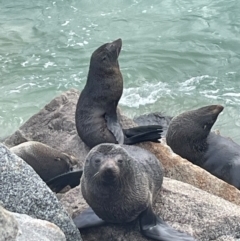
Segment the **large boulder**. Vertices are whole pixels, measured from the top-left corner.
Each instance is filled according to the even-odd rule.
[[[71,90],[62,94],[54,99],[48,104],[40,111],[34,115],[26,122],[14,133],[12,135],[5,139],[4,144],[9,147],[12,147],[24,142],[31,140],[34,141],[38,141],[48,145],[56,149],[74,156],[80,159],[80,163],[82,163],[89,150],[89,149],[80,139],[77,133],[75,125],[75,112],[77,101],[79,97],[80,92],[76,90]]]
[[[53,224],[45,220],[35,219],[27,215],[10,212],[6,210],[0,206],[0,241],[8,241],[6,240],[13,241],[66,241],[65,235],[63,233],[60,228]]]
[[[214,195],[221,197],[235,204],[240,205],[240,191],[233,186],[219,179],[203,169],[191,163],[187,160],[182,158],[178,155],[172,152],[171,148],[165,144],[158,145],[150,143],[146,143],[138,145],[145,148],[152,152],[160,160],[164,167],[165,171],[165,176],[186,183],[190,184],[196,187]]]
[[[59,150],[75,156],[80,160],[79,165],[81,167],[89,149],[80,139],[77,133],[75,125],[75,111],[80,92],[74,89],[69,90],[54,99],[39,112],[33,116],[26,122],[12,135],[5,139],[5,144],[10,147],[14,146],[28,140],[39,141]],[[165,170],[165,176],[171,178],[190,184],[201,189],[230,201],[236,204],[240,204],[240,191],[234,187],[215,177],[206,171],[173,153],[163,140],[161,144],[151,143],[143,143],[138,145],[155,154],[162,163]],[[123,128],[128,128],[138,126],[134,121],[118,112],[120,122]]]
[[[199,240],[214,240],[218,241],[229,240],[238,240],[240,229],[238,224],[240,220],[240,207],[234,204],[240,204],[240,192],[232,186],[213,176],[204,170],[173,153],[169,147],[162,142],[161,144],[151,143],[143,143],[138,145],[154,153],[162,163],[165,169],[165,176],[177,180],[164,179],[163,189],[155,205],[155,211],[167,221],[172,226],[177,229],[190,233]],[[89,150],[80,139],[75,128],[75,113],[76,105],[79,95],[78,90],[69,90],[53,100],[38,113],[32,117],[25,123],[12,135],[5,140],[5,144],[11,147],[29,140],[39,141],[59,150],[74,155],[80,160],[79,166],[82,166],[85,158]],[[84,240],[88,241],[101,240],[137,240],[141,241],[148,240],[140,235],[137,220],[130,224],[122,225],[117,225],[109,224],[102,227],[88,229],[82,232]],[[69,214],[73,217],[83,210],[87,206],[81,195],[80,187],[76,187],[68,192],[62,197],[61,201]],[[38,198],[45,200],[45,194],[50,195],[45,186],[43,187],[42,181],[36,195],[32,188],[29,191],[23,188],[17,196],[16,199],[20,200],[20,207],[22,197],[29,197],[31,201],[21,208],[30,215],[39,205]],[[0,194],[0,200],[5,200],[4,204],[15,212],[18,204],[8,204],[9,196],[19,192],[21,180],[17,179],[13,176],[9,184],[7,178],[3,179],[6,187],[4,194]],[[56,200],[49,196],[47,199],[50,207],[45,212],[50,212],[51,220],[43,218],[56,224],[64,231],[65,235],[68,240],[69,234],[66,229],[57,224],[54,218],[51,210],[60,210],[56,206]],[[36,178],[30,171],[28,166],[23,178],[26,185],[35,186]],[[136,126],[137,124],[119,112],[119,117],[121,125],[125,128]],[[20,176],[19,171],[25,169],[21,167],[24,163],[17,161],[13,172],[16,176]],[[37,195],[37,198],[32,201],[31,197]],[[43,193],[38,191],[43,188]],[[7,171],[3,169],[5,176]],[[6,189],[11,190],[8,194]],[[27,175],[30,181],[26,180]],[[0,176],[0,179],[5,177]]]
[[[34,218],[46,220],[55,224],[63,231],[68,241],[80,241],[81,239],[80,234],[73,222],[56,197],[53,193],[29,165],[20,158],[14,154],[6,147],[0,143],[0,204],[6,209],[13,212],[24,214],[26,214]]]
[[[239,240],[240,234],[240,207],[225,200],[194,187],[191,185],[167,178],[164,178],[162,190],[161,191],[154,206],[155,212],[160,216],[171,226],[178,230],[186,232],[193,236],[200,241],[230,241]],[[106,224],[100,227],[90,228],[85,230],[81,230],[81,234],[84,240],[89,241],[106,240],[119,241],[117,240],[136,241],[152,240],[144,237],[140,234],[138,221],[136,221],[123,225]],[[61,201],[70,214],[74,217],[88,207],[82,196],[80,185],[65,194]]]

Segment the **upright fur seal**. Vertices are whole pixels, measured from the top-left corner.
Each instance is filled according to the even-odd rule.
[[[217,119],[218,115],[223,111],[224,107],[220,105],[209,105],[201,108],[185,112],[172,119],[168,129],[166,139],[167,143],[175,153],[208,171],[215,176],[234,186],[240,190],[240,146],[229,139],[210,131],[211,129]]]
[[[65,153],[59,151],[51,147],[39,142],[33,141],[29,141],[20,144],[9,149],[14,153],[21,158],[31,166],[42,179],[46,182],[55,177],[66,172],[69,172],[74,164],[77,164],[76,158]]]
[[[99,144],[104,143],[134,144],[139,142],[148,141],[152,141],[157,142],[161,138],[162,126],[158,125],[139,127],[123,130],[118,120],[117,113],[117,106],[120,98],[121,98],[123,90],[123,80],[118,61],[118,57],[120,53],[122,45],[122,39],[118,39],[110,43],[106,43],[93,52],[91,57],[89,70],[86,84],[80,95],[77,105],[75,116],[76,126],[78,134],[85,144],[91,148]]]
[[[161,188],[163,180],[163,169],[158,159],[151,153],[146,150],[136,146],[121,145],[109,143],[110,144],[102,144],[95,147],[90,151],[86,158],[83,170],[83,175],[81,179],[81,188],[83,196],[91,208],[86,210],[74,219],[76,226],[80,229],[99,225],[105,222],[114,223],[123,223],[130,222],[139,217],[140,225],[140,229],[143,235],[157,240],[166,241],[193,241],[194,239],[186,234],[177,231],[169,226],[159,217],[157,217],[153,210],[152,205],[156,198]]]

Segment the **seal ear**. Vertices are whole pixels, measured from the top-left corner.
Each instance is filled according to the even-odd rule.
[[[57,161],[61,161],[62,159],[59,157],[57,157],[53,160]]]

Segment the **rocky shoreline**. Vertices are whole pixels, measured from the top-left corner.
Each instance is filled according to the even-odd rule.
[[[0,147],[0,205],[4,208],[0,208],[0,222],[6,225],[0,225],[0,241],[5,240],[83,240],[89,241],[100,240],[151,240],[144,237],[139,233],[137,221],[123,225],[108,224],[101,227],[87,229],[80,233],[76,228],[71,219],[87,207],[79,186],[61,195],[60,201],[35,172],[32,168],[8,149],[23,142],[32,140],[41,142],[68,154],[75,156],[78,160],[77,168],[82,167],[84,159],[89,151],[88,147],[82,142],[76,132],[74,115],[79,95],[79,91],[72,89],[56,97],[39,112],[33,116],[13,134],[4,140]],[[155,154],[162,163],[165,170],[165,176],[161,193],[154,207],[155,211],[168,223],[174,228],[189,233],[200,241],[214,240],[218,241],[227,240],[239,240],[240,234],[240,194],[239,190],[215,177],[172,152],[170,148],[162,140],[162,143],[143,143],[138,145]],[[124,129],[138,125],[136,123],[119,112],[119,119]],[[26,239],[24,234],[29,232],[28,237],[35,237],[29,234],[33,229],[40,238]],[[28,222],[36,226],[29,229],[24,229]],[[38,231],[37,226],[41,227],[43,231]],[[26,217],[31,221],[23,221]]]

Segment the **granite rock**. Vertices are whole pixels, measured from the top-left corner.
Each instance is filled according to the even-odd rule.
[[[200,241],[227,241],[240,240],[240,207],[221,198],[217,197],[183,182],[167,178],[164,178],[162,189],[154,206],[154,211],[166,221],[171,226],[178,230],[183,231],[193,236]],[[100,227],[90,228],[81,231],[82,239],[88,241],[106,240],[117,241],[121,240],[128,241],[139,241],[152,240],[144,237],[140,234],[138,220],[133,222],[119,225],[113,224],[106,224]],[[65,194],[61,201],[72,217],[74,217],[86,208],[88,207],[82,196],[80,185]]]
[[[67,241],[80,241],[81,239],[80,234],[73,222],[56,197],[52,192],[31,167],[20,158],[14,154],[6,147],[1,143],[0,145],[0,204],[9,211],[28,215],[35,218],[46,220],[55,224],[64,232]]]
[[[75,111],[80,92],[74,88],[63,93],[55,98],[41,110],[21,126],[17,131],[7,138],[5,140],[5,144],[10,147],[14,146],[22,142],[30,140],[39,141],[59,150],[77,157],[79,161],[78,167],[82,167],[85,158],[89,150],[89,149],[81,140],[77,133],[75,125]],[[161,144],[146,142],[138,145],[146,149],[147,149],[156,155],[163,165],[165,170],[165,176],[174,179],[187,183],[239,205],[240,203],[240,191],[234,187],[215,177],[206,171],[175,154],[171,150],[162,139]],[[118,108],[118,117],[123,128],[130,128],[138,125],[133,120],[123,115]]]
[[[65,235],[63,233],[60,228],[53,224],[45,220],[35,219],[25,214],[21,214],[10,212],[6,210],[0,206],[0,223],[1,221],[0,230],[0,241],[66,241]]]

